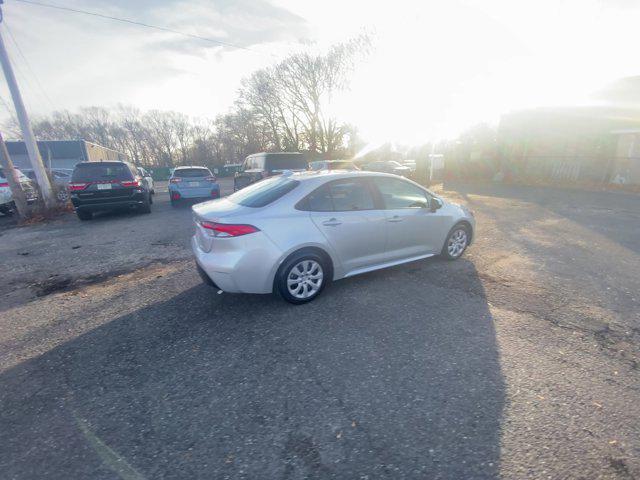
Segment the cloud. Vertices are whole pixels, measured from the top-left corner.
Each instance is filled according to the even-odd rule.
[[[96,17],[13,2],[4,6],[5,17],[20,46],[57,109],[72,109],[85,105],[110,105],[120,103],[132,103],[144,108],[179,109],[191,114],[215,115],[230,106],[241,77],[274,59],[264,52],[297,42],[308,35],[306,21],[288,10],[263,0],[214,1],[196,0],[76,0],[67,0],[66,6],[161,26],[249,48],[251,52],[230,46],[222,46],[193,38]],[[9,44],[15,66],[22,71],[18,75],[28,107],[37,114],[44,114],[53,107],[45,101],[15,47]],[[6,90],[0,88],[3,98],[8,98]]]

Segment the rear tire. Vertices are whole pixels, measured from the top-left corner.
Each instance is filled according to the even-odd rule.
[[[151,202],[152,202],[151,198],[151,194],[149,193],[145,199],[145,200],[141,206],[139,207],[139,211],[142,213],[147,214],[151,213]]]
[[[322,291],[329,280],[331,273],[330,267],[322,256],[312,252],[300,252],[299,254],[295,254],[286,261],[279,269],[275,279],[275,289],[283,299],[292,304],[301,304],[306,303],[316,298]]]
[[[452,228],[446,240],[441,252],[442,257],[448,260],[456,260],[462,256],[469,243],[471,233],[469,228],[466,224],[459,223]]]
[[[9,206],[7,207],[2,206],[4,207],[0,207],[0,213],[1,213],[7,216],[12,216],[14,213],[15,209]]]
[[[89,211],[77,210],[76,213],[78,218],[82,221],[87,221],[92,219],[93,217],[93,212]]]

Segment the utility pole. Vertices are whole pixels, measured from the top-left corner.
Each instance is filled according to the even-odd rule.
[[[11,191],[13,200],[19,215],[23,219],[28,218],[30,212],[27,203],[26,198],[12,161],[9,155],[1,133],[0,134],[0,164],[3,169]]]
[[[44,202],[45,208],[50,209],[55,207],[56,201],[50,181],[42,161],[35,137],[31,128],[23,100],[18,87],[16,80],[6,49],[2,35],[0,32],[0,60],[13,101],[19,122],[31,165],[34,171]],[[4,0],[0,0],[0,24],[3,20],[1,6]]]

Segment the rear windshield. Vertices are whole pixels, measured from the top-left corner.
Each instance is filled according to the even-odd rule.
[[[93,162],[89,163],[78,164],[74,170],[72,176],[72,182],[83,182],[105,180],[131,180],[133,177],[127,165],[120,163]]]
[[[173,176],[176,177],[187,178],[212,176],[210,170],[206,168],[186,168],[184,169],[178,169],[174,171]]]
[[[268,170],[284,170],[289,169],[293,170],[298,169],[306,169],[307,164],[303,155],[291,154],[284,155],[266,155],[266,164],[265,168]]]
[[[248,207],[257,208],[263,207],[272,203],[294,189],[301,182],[288,178],[279,176],[266,179],[255,183],[227,197],[231,201],[237,204]]]

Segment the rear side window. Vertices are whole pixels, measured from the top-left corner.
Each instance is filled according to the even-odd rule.
[[[310,211],[352,211],[371,210],[375,208],[374,200],[371,194],[368,184],[361,179],[343,179],[330,182],[320,187],[307,196],[298,206],[299,209]]]
[[[277,200],[298,186],[300,182],[292,179],[280,176],[271,178],[257,182],[227,197],[228,200],[246,207],[258,208],[266,206]]]
[[[314,191],[306,197],[304,206],[305,206],[304,210],[315,211],[334,211],[333,201],[331,197],[331,192],[328,186],[324,185]]]
[[[72,176],[72,182],[84,182],[104,180],[132,180],[133,176],[130,170],[126,164],[120,163],[93,162],[89,163],[78,164],[74,170]]]
[[[184,169],[176,169],[173,174],[174,177],[186,178],[203,177],[212,176],[210,170],[206,168],[186,168]]]
[[[265,168],[268,170],[285,170],[306,169],[307,165],[306,161],[303,155],[295,154],[274,154],[266,156],[266,163]]]

